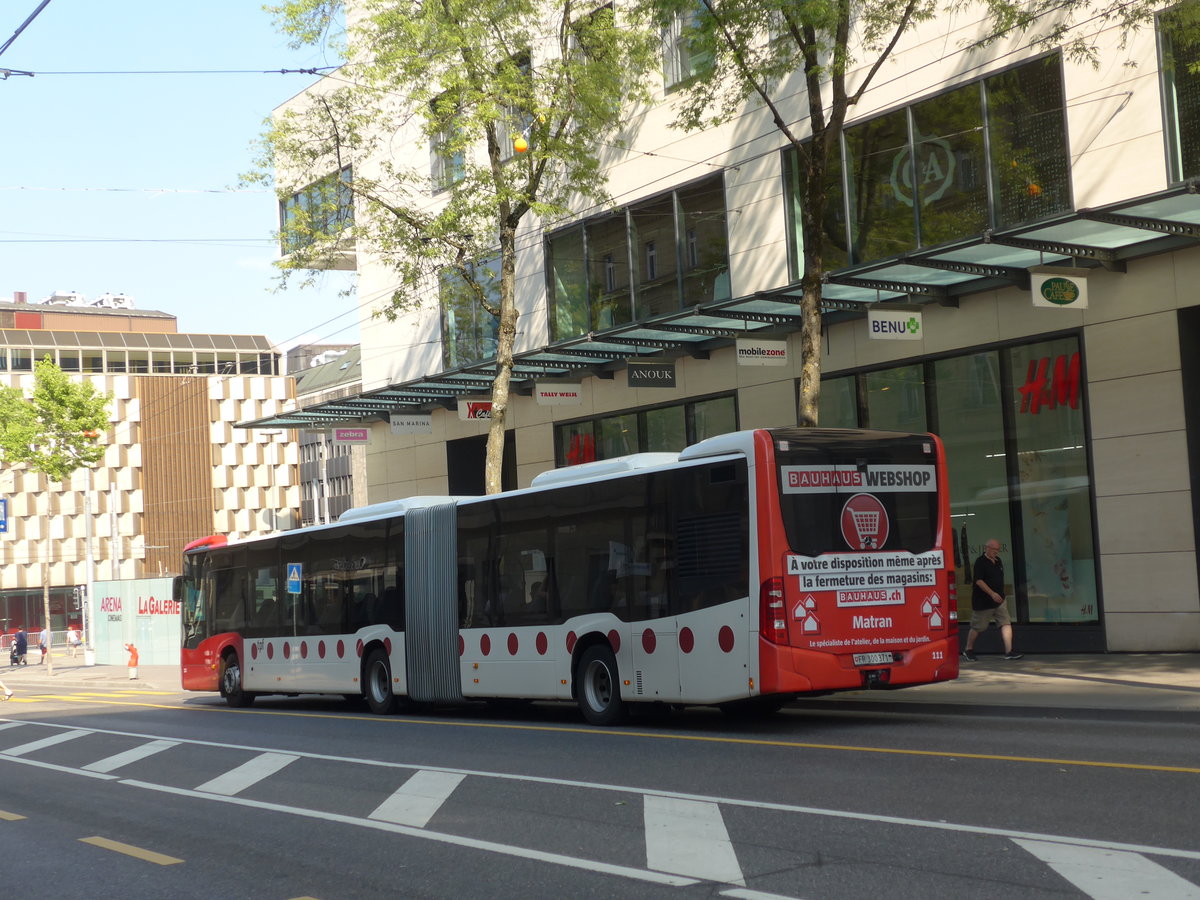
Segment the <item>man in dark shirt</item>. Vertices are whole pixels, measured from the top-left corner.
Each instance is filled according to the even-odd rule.
[[[1003,563],[999,556],[1000,544],[995,538],[986,541],[984,553],[975,561],[972,574],[973,585],[972,594],[972,616],[966,644],[962,656],[973,662],[978,658],[973,649],[978,635],[986,629],[992,621],[996,622],[1000,630],[1005,652],[1004,658],[1010,660],[1021,659],[1023,654],[1013,650],[1011,617],[1007,608],[1004,593],[1005,581]]]

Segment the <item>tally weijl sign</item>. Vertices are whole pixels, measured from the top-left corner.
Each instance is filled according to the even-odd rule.
[[[873,465],[861,470],[854,466],[782,466],[783,494],[847,492],[855,490],[880,493],[889,492],[932,492],[937,490],[935,466],[930,465]]]
[[[539,406],[560,405],[580,405],[582,401],[582,392],[580,384],[573,384],[546,382],[547,383],[536,383],[534,393],[535,401]]]

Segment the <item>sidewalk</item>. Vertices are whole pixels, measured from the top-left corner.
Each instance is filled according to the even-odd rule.
[[[47,675],[47,665],[36,663],[38,655],[36,649],[29,657],[28,665],[16,667],[0,666],[0,678],[13,692],[85,689],[89,687],[154,691],[182,691],[179,665],[155,666],[139,666],[137,680],[129,680],[128,668],[124,665],[103,665],[85,666],[82,650],[73,660],[67,651],[55,650],[52,657],[53,675]]]
[[[797,702],[811,709],[831,705],[847,708],[903,708],[918,712],[924,707],[954,707],[968,713],[970,707],[994,712],[1012,708],[1043,709],[1049,714],[1078,713],[1083,710],[1122,710],[1137,714],[1200,723],[1200,653],[1112,654],[1031,654],[1018,661],[1007,661],[998,656],[981,655],[976,663],[960,660],[960,677],[956,681],[893,691],[851,691],[819,698],[803,698]],[[21,668],[0,667],[0,679],[17,693],[97,689],[181,692],[179,665],[139,666],[138,679],[130,681],[126,665],[84,666],[82,653],[75,659],[55,651],[52,676],[47,676],[45,666],[33,662]]]

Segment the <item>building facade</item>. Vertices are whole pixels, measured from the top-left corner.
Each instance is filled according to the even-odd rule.
[[[1089,34],[1106,62],[1095,68],[1058,49],[1005,40],[980,48],[967,46],[981,31],[961,16],[924,22],[903,39],[882,76],[851,111],[832,184],[822,355],[821,424],[935,432],[945,441],[949,459],[961,618],[969,616],[969,568],[989,537],[1002,541],[1019,642],[1027,650],[1200,651],[1200,578],[1196,548],[1200,522],[1200,267],[1200,82],[1165,25],[1123,35],[1100,24]],[[727,125],[690,133],[672,128],[672,91],[683,67],[675,43],[665,41],[663,82],[651,106],[630,111],[629,149],[603,148],[613,209],[584,209],[570,222],[528,221],[518,240],[519,327],[506,487],[525,486],[544,469],[636,451],[673,450],[725,430],[795,424],[799,375],[800,190],[794,153],[761,109],[751,107]],[[464,491],[481,467],[488,385],[494,369],[495,322],[446,295],[394,320],[371,316],[373,298],[391,296],[392,271],[361,245],[354,252],[363,307],[361,392],[355,397],[290,407],[255,428],[355,422],[371,428],[366,477],[371,501]],[[806,118],[804,85],[798,76],[777,91],[798,129]],[[395,146],[428,153],[416,134]],[[441,202],[431,171],[430,208]]]
[[[5,631],[42,622],[44,576],[49,577],[52,630],[83,622],[85,602],[92,596],[91,616],[98,612],[92,582],[151,578],[177,572],[183,547],[194,538],[215,533],[246,537],[295,526],[299,521],[298,456],[293,431],[251,431],[236,427],[238,421],[280,410],[293,396],[293,380],[280,373],[280,355],[263,336],[178,334],[174,317],[160,312],[120,308],[27,303],[19,293],[15,301],[0,301],[0,384],[32,391],[34,362],[48,356],[68,374],[91,381],[98,391],[112,394],[110,429],[98,439],[106,449],[100,465],[78,470],[61,483],[19,466],[0,470],[0,494],[7,499],[7,525],[0,537],[0,615]]]

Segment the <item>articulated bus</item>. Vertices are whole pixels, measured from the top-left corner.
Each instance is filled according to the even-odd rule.
[[[366,700],[375,713],[390,713],[400,706],[514,698],[574,702],[591,724],[619,723],[633,704],[716,705],[728,710],[773,709],[798,696],[868,688],[897,688],[954,679],[959,674],[955,582],[944,450],[937,436],[852,430],[773,428],[722,434],[675,453],[637,454],[544,472],[527,488],[489,496],[409,498],[347,511],[337,522],[234,543],[215,535],[188,546],[175,593],[183,608],[183,688],[219,692],[231,706],[247,706],[257,695],[324,693]]]

